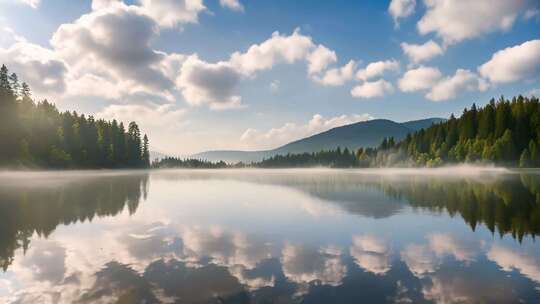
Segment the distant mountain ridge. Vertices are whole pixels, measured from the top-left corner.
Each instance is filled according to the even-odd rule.
[[[203,152],[192,155],[193,158],[215,161],[222,160],[229,163],[234,163],[239,161],[248,162],[255,162],[276,155],[282,155],[290,153],[318,152],[322,150],[330,150],[338,147],[356,150],[361,147],[377,147],[385,137],[393,137],[397,140],[403,139],[408,134],[446,120],[442,118],[429,118],[427,119],[417,120],[400,123],[385,119],[377,119],[355,123],[338,127],[301,139],[294,141],[272,150],[253,151],[220,150]]]

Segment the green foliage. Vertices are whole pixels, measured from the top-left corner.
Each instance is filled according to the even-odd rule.
[[[480,163],[490,162],[508,166],[521,166],[521,158],[528,167],[540,167],[538,147],[540,136],[540,104],[538,98],[528,98],[519,96],[507,101],[503,96],[496,102],[492,99],[487,105],[478,110],[474,103],[470,110],[465,109],[461,117],[456,118],[452,115],[448,121],[439,123],[410,135],[393,147],[387,147],[387,141],[383,141],[375,154],[376,158],[371,158],[368,162],[373,166],[405,165],[422,166],[439,166],[444,164],[465,162]],[[401,159],[399,163],[386,161],[388,155],[400,153]]]
[[[254,166],[264,168],[304,167],[315,167],[320,166],[340,168],[355,167],[359,166],[360,162],[356,155],[347,148],[342,149],[338,147],[336,150],[326,151],[322,151],[315,153],[289,154],[285,155],[277,155],[264,160],[258,163],[254,164]]]
[[[361,148],[353,154],[347,150],[323,151],[316,153],[290,154],[274,156],[254,165],[260,167],[311,167],[316,166],[339,167],[378,167],[401,166],[420,166],[435,167],[447,164],[468,162],[469,163],[494,163],[507,166],[540,167],[540,153],[538,147],[540,140],[540,104],[538,98],[527,98],[519,96],[511,101],[502,98],[497,103],[492,99],[487,105],[479,109],[473,104],[470,110],[465,109],[461,117],[457,118],[452,115],[447,121],[438,123],[408,135],[401,141],[396,143],[394,138],[385,138],[376,149],[369,148],[365,149]]]
[[[167,157],[156,161],[152,163],[152,168],[180,168],[203,169],[214,169],[225,168],[229,167],[225,162],[221,161],[216,163],[208,161],[196,159],[182,159],[174,157]]]
[[[127,134],[122,124],[115,121],[96,120],[91,116],[80,115],[75,112],[59,112],[57,108],[46,100],[37,103],[32,100],[29,86],[23,82],[20,86],[18,76],[13,73],[9,75],[8,69],[3,65],[0,69],[0,136],[3,140],[0,150],[0,166],[9,167],[76,168],[142,168],[149,167],[148,137],[144,136],[144,144],[141,143],[141,135],[136,122],[131,122]]]

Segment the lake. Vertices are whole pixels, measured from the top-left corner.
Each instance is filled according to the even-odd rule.
[[[540,171],[515,171],[461,167],[431,170],[341,170],[319,169],[277,170],[172,170],[140,171],[0,172],[0,303],[340,303],[479,303],[540,303],[540,244],[534,240],[540,232]]]

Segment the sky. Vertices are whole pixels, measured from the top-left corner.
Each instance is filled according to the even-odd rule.
[[[31,86],[35,98],[53,101],[60,110],[76,111],[104,119],[115,119],[125,122],[136,121],[149,137],[152,151],[181,156],[207,150],[226,149],[258,150],[270,148],[341,125],[378,118],[402,121],[459,114],[473,103],[482,105],[499,96],[540,95],[540,0],[394,0],[390,1],[300,0],[125,0],[0,0],[0,61]]]

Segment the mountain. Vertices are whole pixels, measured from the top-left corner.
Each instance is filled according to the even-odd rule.
[[[217,161],[222,160],[226,162],[232,163],[240,161],[247,162],[255,162],[275,155],[291,153],[316,152],[323,150],[330,150],[338,147],[356,150],[361,147],[377,147],[385,137],[393,137],[397,140],[405,138],[407,134],[430,126],[435,123],[445,121],[445,119],[439,118],[429,118],[427,119],[417,120],[400,123],[384,119],[377,119],[355,123],[331,129],[287,144],[272,150],[256,151],[241,151],[229,150],[207,151],[192,155],[193,158],[203,159],[211,161]]]

